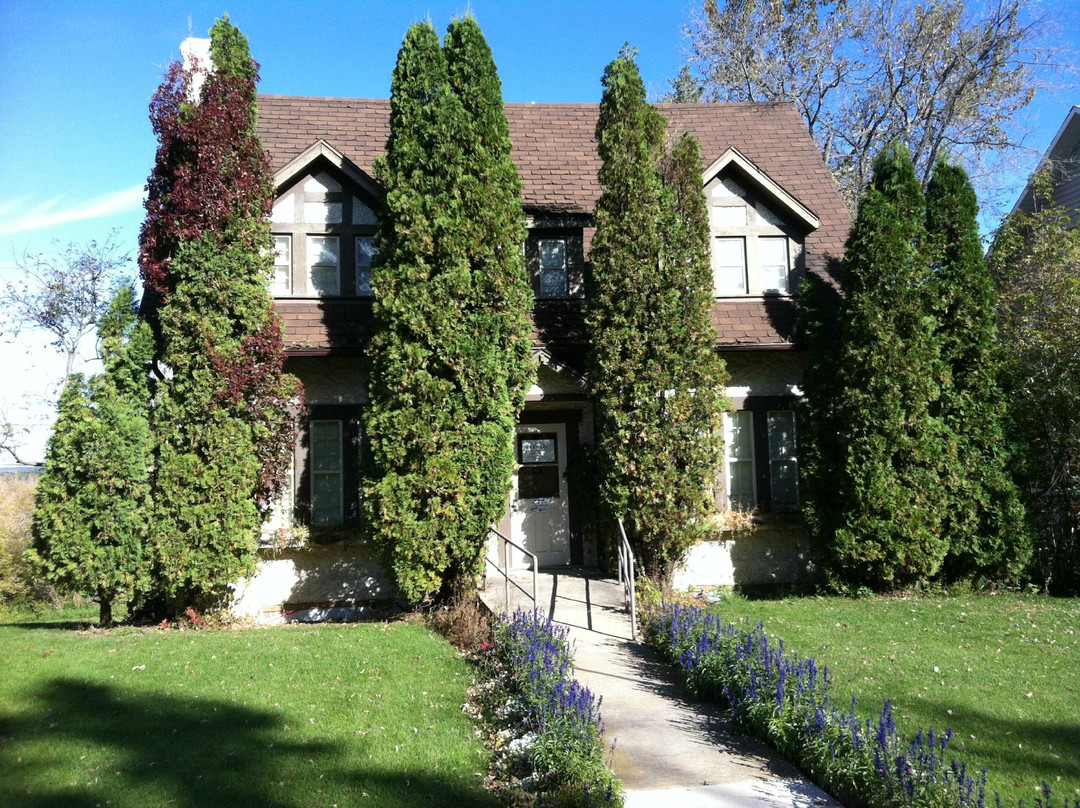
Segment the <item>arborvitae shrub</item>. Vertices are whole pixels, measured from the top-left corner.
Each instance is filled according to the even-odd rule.
[[[586,318],[591,340],[590,369],[597,410],[597,446],[601,499],[610,517],[623,517],[636,554],[648,576],[664,581],[705,531],[713,476],[720,463],[720,416],[727,403],[722,391],[727,375],[714,349],[715,335],[710,318],[712,289],[706,209],[700,181],[701,157],[697,143],[686,136],[665,156],[663,117],[645,102],[644,88],[631,53],[625,51],[604,70],[604,90],[596,133],[602,166],[587,291]]]
[[[365,529],[388,556],[400,592],[411,603],[462,598],[474,586],[482,565],[489,527],[503,514],[513,469],[513,428],[533,374],[527,315],[531,300],[519,247],[525,235],[519,180],[510,157],[510,144],[494,62],[475,21],[468,17],[451,24],[444,51],[430,23],[413,25],[405,37],[393,75],[391,98],[391,131],[386,154],[376,162],[376,175],[386,192],[377,233],[379,252],[372,272],[376,332],[372,344],[370,404],[365,417],[367,455]]]

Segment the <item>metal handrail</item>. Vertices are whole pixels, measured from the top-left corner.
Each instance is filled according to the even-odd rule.
[[[538,559],[536,555],[500,532],[492,526],[489,531],[507,545],[512,546],[531,558],[532,562],[531,568],[532,574],[532,591],[531,598],[533,602],[533,611],[537,609],[537,579]],[[508,612],[509,606],[509,586],[510,582],[509,569],[509,550],[503,552],[503,567],[501,568],[489,558],[486,559],[487,563],[492,565],[504,577],[504,607]],[[515,582],[516,586],[524,592],[526,591]]]
[[[635,559],[626,534],[622,519],[618,518],[617,523],[620,534],[620,540],[618,550],[618,574],[619,582],[623,586],[625,603],[629,606],[631,621],[632,635],[631,639],[636,639],[638,634],[636,612]]]

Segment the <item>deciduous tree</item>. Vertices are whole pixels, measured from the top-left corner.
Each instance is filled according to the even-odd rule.
[[[1053,179],[1046,171],[1032,178],[1036,209],[1017,211],[1006,218],[996,235],[988,259],[998,287],[1002,338],[1007,348],[1004,383],[1009,397],[1010,437],[1018,447],[1017,465],[1029,520],[1035,532],[1033,566],[1037,579],[1053,593],[1080,594],[1080,407],[1080,228],[1075,228],[1068,210],[1053,204]]]
[[[1025,0],[1004,0],[979,4],[957,0],[935,3],[896,3],[891,0],[855,0],[833,3],[790,0],[705,0],[702,11],[689,28],[693,46],[692,64],[708,101],[790,101],[796,105],[853,210],[869,179],[873,157],[892,141],[904,142],[913,156],[917,174],[926,185],[939,153],[956,152],[973,161],[982,156],[1018,144],[1007,124],[1011,115],[1029,104],[1034,92],[1031,66],[1045,54],[1037,47],[1032,5]]]

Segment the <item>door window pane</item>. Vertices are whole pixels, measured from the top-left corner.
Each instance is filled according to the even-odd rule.
[[[747,292],[746,273],[745,239],[741,237],[722,237],[713,239],[713,252],[712,256],[713,266],[714,287],[716,296],[743,295]]]
[[[520,445],[521,463],[525,464],[538,463],[551,463],[557,461],[555,439],[548,437],[540,437],[536,438],[520,438]]]

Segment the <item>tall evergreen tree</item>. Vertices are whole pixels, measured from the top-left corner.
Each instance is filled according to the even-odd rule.
[[[88,596],[98,601],[100,624],[107,627],[113,623],[113,604],[128,601],[148,590],[151,562],[148,538],[151,498],[151,442],[147,413],[150,399],[149,362],[154,348],[149,326],[136,319],[133,290],[124,286],[114,297],[98,326],[104,370],[86,383],[80,374],[71,375],[61,397],[57,422],[47,448],[45,471],[36,493],[32,556],[46,579],[62,587]]]
[[[935,334],[946,375],[940,398],[932,409],[952,435],[956,448],[955,461],[943,480],[946,503],[943,536],[950,547],[943,572],[948,579],[979,577],[995,580],[1017,579],[1030,557],[1030,544],[1024,526],[1024,510],[1010,474],[1003,427],[1007,403],[998,382],[1001,355],[997,339],[996,297],[978,234],[976,194],[964,169],[940,159],[926,193],[926,223],[933,274],[930,299],[936,304],[938,325]]]
[[[592,345],[591,374],[597,407],[598,458],[601,499],[611,515],[622,517],[646,574],[665,582],[702,529],[709,508],[708,487],[719,461],[718,425],[723,405],[724,368],[713,350],[715,337],[709,316],[712,283],[705,202],[700,186],[701,152],[694,140],[685,137],[664,161],[665,119],[646,103],[644,89],[632,53],[625,49],[605,70],[597,133],[602,194],[597,204],[586,317]]]
[[[845,249],[844,300],[839,313],[839,345],[825,343],[820,333],[807,334],[816,351],[836,351],[834,363],[812,362],[811,384],[817,385],[823,365],[836,371],[830,394],[834,400],[821,419],[810,418],[811,465],[805,471],[829,482],[809,488],[811,523],[826,552],[826,570],[838,585],[862,585],[881,589],[934,576],[939,570],[949,547],[942,528],[946,503],[941,494],[941,481],[956,459],[949,433],[930,408],[939,396],[943,368],[934,334],[935,322],[928,303],[931,279],[926,257],[925,209],[923,195],[908,152],[902,145],[891,145],[875,159],[873,183],[865,193]]]
[[[503,512],[513,467],[512,428],[532,375],[526,316],[530,299],[519,252],[525,229],[517,173],[509,159],[510,145],[493,59],[474,20],[467,18],[451,25],[445,54],[430,23],[413,25],[407,33],[392,77],[391,132],[385,156],[376,163],[376,176],[387,191],[377,234],[380,250],[373,269],[376,333],[372,346],[371,399],[364,424],[369,450],[365,510],[366,530],[387,551],[400,592],[412,603],[459,598],[473,588],[481,568],[488,530]]]
[[[151,116],[160,146],[148,185],[147,216],[140,239],[140,264],[146,288],[159,300],[159,362],[163,369],[152,420],[157,443],[153,537],[159,583],[178,608],[194,600],[218,600],[238,578],[253,572],[261,517],[282,485],[294,429],[288,405],[300,394],[298,382],[282,372],[284,357],[281,324],[273,310],[268,281],[273,266],[268,219],[273,192],[267,159],[255,131],[257,66],[249,55],[247,39],[225,17],[211,28],[211,68],[197,96],[193,73],[174,62],[151,104]]]

